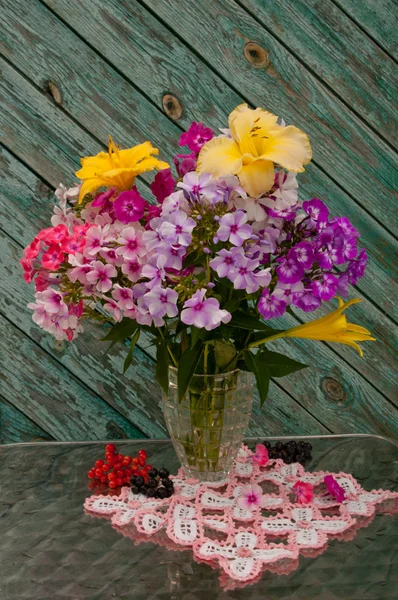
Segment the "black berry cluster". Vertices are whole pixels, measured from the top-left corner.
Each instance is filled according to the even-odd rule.
[[[303,464],[307,463],[312,457],[311,453],[312,449],[312,445],[308,442],[301,441],[297,442],[293,440],[286,442],[276,441],[272,447],[270,441],[264,441],[263,444],[268,449],[269,459],[282,459],[286,464],[290,464],[296,462]]]
[[[131,479],[131,489],[134,494],[143,494],[150,498],[164,499],[172,496],[174,492],[174,486],[173,482],[169,477],[169,472],[165,467],[159,470],[153,468],[148,471],[148,476],[145,481],[144,477],[134,475]]]

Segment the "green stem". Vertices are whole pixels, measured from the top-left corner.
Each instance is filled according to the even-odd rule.
[[[280,333],[272,335],[252,343],[248,345],[248,349],[259,346],[273,340],[278,339],[285,337],[284,332],[280,332]]]
[[[207,344],[205,344],[204,351],[204,373],[207,374],[208,360],[209,349],[209,345]]]

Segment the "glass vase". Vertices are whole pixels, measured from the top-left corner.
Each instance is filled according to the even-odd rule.
[[[164,416],[167,427],[178,457],[187,476],[204,481],[220,481],[227,477],[242,442],[251,416],[253,392],[252,373],[236,370],[224,374],[212,375],[194,375],[182,400],[178,400],[177,370],[171,366],[169,373],[169,394],[162,394]]]

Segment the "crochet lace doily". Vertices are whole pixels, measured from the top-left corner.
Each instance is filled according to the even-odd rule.
[[[132,494],[129,487],[122,488],[120,495],[93,495],[85,501],[85,510],[95,516],[109,517],[114,527],[133,539],[137,543],[150,540],[174,550],[192,548],[195,560],[205,562],[222,570],[221,583],[228,588],[228,582],[256,582],[264,569],[286,574],[297,567],[299,554],[315,556],[326,550],[329,538],[352,540],[358,528],[368,525],[373,518],[377,504],[384,513],[396,513],[398,504],[398,493],[381,490],[365,491],[351,474],[322,472],[308,473],[298,462],[286,466],[281,459],[271,460],[263,467],[252,462],[253,453],[243,445],[228,479],[217,483],[203,482],[186,478],[181,469],[173,479],[175,491],[173,497],[162,500]],[[237,503],[243,485],[260,484],[263,489],[262,507],[257,506],[252,510],[242,510]],[[308,504],[297,504],[291,488],[298,481],[311,483],[314,487],[314,499]],[[346,500],[339,504],[326,490],[323,482],[325,475],[333,475],[345,492]]]

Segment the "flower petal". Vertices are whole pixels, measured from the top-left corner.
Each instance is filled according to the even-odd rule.
[[[242,163],[242,156],[238,145],[234,140],[224,137],[215,137],[204,145],[198,156],[197,169],[199,173],[208,172],[212,174],[216,178],[225,175],[237,173],[241,167]]]
[[[274,182],[274,167],[272,162],[268,160],[262,160],[260,159],[253,162],[242,167],[238,173],[239,180],[243,188],[247,191],[250,196],[255,198],[268,191],[272,186]]]
[[[289,171],[298,172],[304,172],[304,166],[309,163],[312,157],[312,152],[310,143],[307,135],[295,126],[288,126],[286,127],[276,127],[268,132],[269,138],[264,140],[261,158],[273,161]]]

